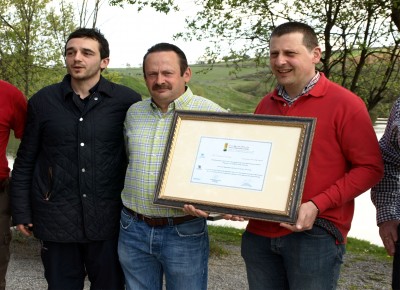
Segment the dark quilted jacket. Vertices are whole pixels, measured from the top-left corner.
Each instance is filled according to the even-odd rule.
[[[44,88],[35,94],[28,102],[28,117],[25,132],[14,165],[12,174],[11,191],[12,219],[14,224],[24,224],[33,223],[35,236],[42,240],[60,242],[83,242],[91,240],[106,240],[118,233],[121,204],[120,194],[123,188],[127,159],[124,145],[123,124],[127,110],[134,103],[142,99],[140,95],[126,87],[112,83],[102,77],[95,92],[91,96],[86,106],[72,90],[70,84],[70,76],[66,75],[62,82]]]

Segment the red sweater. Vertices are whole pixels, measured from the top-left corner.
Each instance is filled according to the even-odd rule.
[[[302,199],[303,203],[312,200],[319,209],[319,217],[332,221],[341,232],[345,240],[350,229],[354,211],[354,198],[366,191],[379,181],[383,174],[383,163],[376,135],[364,102],[356,95],[344,88],[330,81],[321,72],[321,78],[308,94],[302,96],[289,107],[281,96],[277,96],[277,89],[264,97],[255,109],[255,114],[261,114],[291,116],[313,117],[317,119],[316,125]],[[268,237],[277,237],[292,233],[287,229],[280,227],[278,223],[256,220],[250,220],[247,228],[248,232]]]
[[[8,177],[10,171],[6,157],[6,149],[8,142],[10,133],[10,129],[14,130],[14,134],[16,138],[21,138],[22,136],[25,124],[27,107],[27,101],[24,95],[14,86],[4,81],[0,80],[0,179]]]

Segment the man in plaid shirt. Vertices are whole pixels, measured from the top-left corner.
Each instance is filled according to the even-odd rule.
[[[160,173],[163,156],[175,110],[226,111],[220,106],[200,96],[194,95],[187,85],[191,78],[192,74],[185,55],[181,49],[172,44],[166,43],[159,43],[150,48],[143,58],[143,68],[144,78],[151,97],[129,108],[125,122],[125,132],[129,161],[122,193],[123,208],[121,214],[121,223],[118,249],[120,262],[125,275],[126,289],[162,289],[164,275],[167,289],[180,290],[207,290],[207,284],[209,244],[206,218],[187,214],[181,209],[166,208],[153,204],[154,194],[158,177]]]
[[[385,131],[379,142],[383,157],[384,163],[384,176],[382,180],[371,189],[371,197],[377,212],[377,223],[379,227],[379,233],[387,252],[390,256],[394,256],[393,266],[392,283],[393,289],[400,289],[400,241],[399,236],[400,214],[400,97],[395,103],[392,108]]]

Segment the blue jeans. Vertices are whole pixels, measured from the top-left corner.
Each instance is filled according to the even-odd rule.
[[[121,225],[119,239],[118,250],[120,262],[125,276],[126,289],[142,290],[155,290],[162,289],[163,279],[163,275],[165,275],[166,285],[166,289],[171,290],[207,290],[209,245],[207,225],[205,219],[201,218],[194,219],[175,226],[170,225],[159,227],[150,227],[144,222],[139,220],[128,213],[123,209],[121,213]]]
[[[315,226],[311,230],[297,233],[292,233],[288,235],[277,238],[269,238],[253,234],[246,231],[243,235],[241,253],[246,265],[247,275],[250,290],[279,289],[313,290],[336,289],[338,279],[343,256],[345,249],[345,245],[337,245],[334,238],[323,229]]]

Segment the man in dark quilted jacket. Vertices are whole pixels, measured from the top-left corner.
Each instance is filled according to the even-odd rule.
[[[111,82],[102,77],[101,72],[109,65],[109,48],[107,40],[97,29],[80,28],[69,35],[65,48],[65,60],[68,73],[61,82],[45,87],[32,96],[28,103],[28,112],[26,129],[15,162],[12,176],[11,199],[13,222],[19,231],[28,236],[32,234],[41,241],[41,256],[49,289],[83,289],[86,274],[91,282],[91,289],[124,289],[124,278],[118,259],[117,248],[121,202],[120,194],[123,187],[127,161],[123,132],[123,124],[127,110],[134,103],[141,100],[141,96],[131,89]]]

